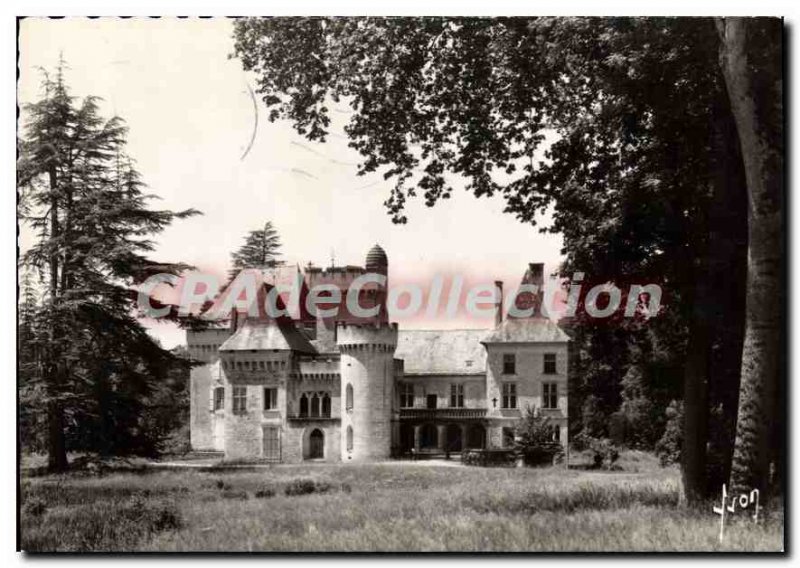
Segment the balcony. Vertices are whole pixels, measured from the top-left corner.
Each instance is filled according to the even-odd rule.
[[[438,408],[434,409],[420,408],[402,408],[399,413],[401,420],[477,420],[485,418],[487,411],[485,408]]]
[[[303,421],[303,422],[310,421],[318,422],[333,421],[338,421],[341,419],[338,417],[333,417],[329,414],[324,414],[312,415],[303,413],[305,414],[295,414],[287,416],[288,421],[296,422]]]

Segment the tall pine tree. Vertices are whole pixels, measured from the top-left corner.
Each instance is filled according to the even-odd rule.
[[[244,244],[231,255],[232,267],[229,274],[232,280],[242,270],[248,268],[269,268],[281,264],[279,260],[281,243],[278,233],[270,221],[266,221],[262,229],[250,231],[246,237]]]
[[[154,273],[180,273],[186,265],[155,262],[146,256],[154,247],[148,237],[163,230],[175,219],[198,214],[194,209],[178,212],[149,210],[148,199],[132,161],[125,153],[127,127],[120,118],[103,119],[95,96],[79,100],[70,95],[64,79],[63,61],[53,77],[45,72],[41,99],[23,106],[24,134],[19,143],[18,180],[19,205],[18,218],[35,232],[34,244],[21,256],[23,267],[39,273],[44,292],[37,312],[38,330],[21,349],[37,355],[23,382],[36,394],[35,406],[46,415],[48,464],[53,471],[67,468],[66,451],[71,448],[116,453],[142,450],[136,445],[145,434],[138,425],[138,417],[147,401],[151,383],[181,361],[152,340],[136,318],[137,285]]]

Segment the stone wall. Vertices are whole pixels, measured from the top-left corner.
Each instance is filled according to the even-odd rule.
[[[193,450],[208,450],[213,449],[212,430],[212,403],[211,394],[212,374],[211,365],[205,365],[192,368],[190,375],[190,443]]]
[[[437,408],[451,408],[451,384],[463,385],[463,408],[486,408],[486,375],[404,375],[402,382],[413,385],[414,393],[414,408],[427,408],[427,396],[433,394],[437,395]],[[398,399],[400,391],[398,386]]]
[[[501,343],[487,345],[487,417],[492,420],[486,437],[490,447],[503,448],[502,427],[513,427],[524,414],[527,406],[541,409],[542,413],[562,428],[561,441],[564,446],[567,442],[566,427],[568,417],[567,408],[567,372],[568,362],[567,343]],[[544,382],[557,384],[558,398],[558,408],[554,410],[543,409],[542,386]],[[503,397],[502,385],[507,382],[516,383],[517,409],[502,409]],[[504,353],[514,353],[516,372],[512,375],[503,374],[503,357]],[[556,374],[544,374],[544,353],[556,353]]]

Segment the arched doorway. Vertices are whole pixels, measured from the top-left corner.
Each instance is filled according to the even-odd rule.
[[[420,434],[420,448],[427,449],[436,448],[438,445],[438,432],[436,426],[433,424],[426,424],[421,427]]]
[[[446,435],[446,448],[448,451],[455,452],[461,451],[463,446],[461,425],[455,424],[451,424],[447,426]]]
[[[467,438],[467,447],[470,448],[481,449],[485,447],[485,430],[483,426],[475,424],[471,426],[468,431]]]
[[[322,431],[318,429],[314,429],[311,433],[309,439],[309,452],[308,459],[320,459],[324,458],[324,435]]]

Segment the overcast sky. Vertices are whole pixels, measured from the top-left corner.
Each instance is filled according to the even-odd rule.
[[[348,148],[340,127],[349,119],[347,109],[334,106],[335,130],[326,144],[311,144],[295,134],[288,123],[269,123],[260,100],[255,141],[246,158],[241,159],[254,131],[256,113],[246,85],[256,85],[237,60],[228,58],[232,52],[231,19],[73,19],[55,20],[28,18],[20,23],[19,102],[31,102],[37,98],[41,76],[37,68],[54,69],[61,52],[68,64],[67,81],[75,96],[96,95],[104,99],[103,112],[122,116],[130,128],[128,149],[151,192],[161,198],[152,207],[179,209],[195,207],[205,215],[177,222],[157,237],[156,259],[190,263],[202,270],[223,273],[228,267],[230,252],[240,244],[245,233],[271,219],[281,235],[285,260],[302,264],[330,265],[332,253],[336,264],[362,264],[366,252],[377,242],[388,252],[391,281],[411,280],[440,271],[456,272],[490,281],[498,278],[515,287],[529,262],[545,262],[547,272],[555,270],[560,260],[561,237],[543,234],[503,212],[503,198],[476,198],[462,190],[430,209],[417,200],[408,204],[408,225],[393,225],[382,204],[392,185],[380,176],[356,177],[357,154]],[[183,333],[162,324],[154,332],[168,348],[183,341]],[[447,327],[465,324],[439,321],[414,322],[415,327]]]

